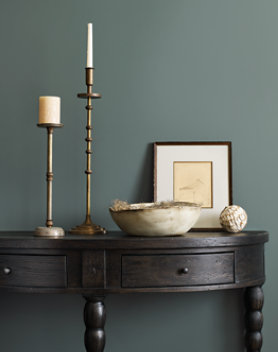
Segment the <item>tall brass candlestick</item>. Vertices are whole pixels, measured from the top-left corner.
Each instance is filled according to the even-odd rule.
[[[53,136],[54,128],[58,128],[63,127],[63,124],[47,123],[39,123],[37,127],[43,127],[47,129],[47,137],[48,135],[47,144],[47,171],[46,175],[47,185],[47,210],[46,227],[37,227],[34,233],[38,236],[60,237],[65,235],[63,228],[58,227],[53,227],[52,210],[52,192],[53,170],[52,166],[53,158]]]
[[[79,93],[77,96],[80,98],[87,99],[87,104],[86,108],[87,112],[87,127],[86,125],[87,135],[86,139],[87,145],[86,153],[87,155],[87,167],[85,171],[86,177],[86,215],[84,223],[75,227],[70,230],[70,233],[75,234],[88,234],[86,235],[102,234],[107,233],[105,229],[98,225],[94,224],[91,218],[91,176],[92,172],[91,167],[92,141],[92,127],[91,118],[93,106],[92,105],[92,99],[100,99],[101,95],[97,93],[93,93],[93,72],[94,68],[90,67],[86,67],[86,77],[87,93]]]

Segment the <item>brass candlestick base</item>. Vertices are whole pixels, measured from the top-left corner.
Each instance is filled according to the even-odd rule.
[[[86,215],[85,222],[71,229],[69,233],[76,234],[84,234],[88,235],[101,234],[105,234],[106,230],[100,226],[93,223],[91,219],[91,176],[92,172],[91,167],[91,161],[92,147],[91,149],[92,141],[92,132],[91,115],[93,107],[92,104],[92,99],[97,99],[101,98],[101,95],[97,93],[93,93],[92,89],[93,85],[93,72],[94,68],[86,68],[86,77],[87,93],[79,93],[77,96],[80,98],[87,99],[87,103],[86,107],[87,113],[87,127],[86,125],[87,135],[86,139],[87,145],[86,153],[87,155],[87,167],[85,171],[86,177]]]
[[[93,223],[90,217],[88,217],[83,224],[79,225],[75,227],[70,230],[70,233],[75,234],[82,234],[89,235],[100,234],[104,234],[106,233],[106,229],[105,229],[100,226]]]
[[[63,124],[45,123],[41,124],[38,124],[38,127],[43,127],[47,129],[48,140],[47,147],[47,171],[46,175],[47,183],[47,212],[46,227],[37,227],[35,230],[35,235],[42,237],[42,236],[49,237],[61,237],[65,235],[65,233],[63,229],[59,227],[53,227],[52,212],[52,187],[53,175],[52,164],[53,156],[52,158],[53,150],[53,136],[54,128],[59,128],[63,127]]]

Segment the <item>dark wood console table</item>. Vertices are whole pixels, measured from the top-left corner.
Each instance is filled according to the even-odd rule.
[[[128,236],[120,232],[111,232],[106,235],[90,236],[69,235],[61,239],[37,238],[30,232],[0,232],[0,289],[16,292],[57,293],[73,293],[82,294],[86,300],[84,319],[86,327],[85,338],[85,345],[88,352],[100,352],[104,350],[105,340],[104,326],[105,318],[104,295],[112,293],[154,292],[189,292],[245,288],[246,324],[246,351],[251,352],[260,352],[262,343],[261,331],[263,322],[262,312],[263,300],[262,286],[265,280],[264,263],[264,243],[268,241],[268,233],[263,231],[253,231],[234,234],[215,232],[192,232],[183,237],[146,238]]]

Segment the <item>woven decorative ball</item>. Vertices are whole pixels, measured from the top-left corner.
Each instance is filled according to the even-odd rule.
[[[235,205],[231,205],[224,208],[220,215],[220,221],[221,225],[226,231],[235,233],[240,231],[246,226],[247,222],[247,214],[245,210],[239,206]]]

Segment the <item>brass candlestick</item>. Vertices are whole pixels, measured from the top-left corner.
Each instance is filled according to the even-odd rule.
[[[39,127],[43,127],[47,129],[48,142],[47,145],[47,171],[46,175],[47,185],[47,212],[46,227],[37,227],[34,233],[38,236],[59,237],[64,236],[65,233],[63,229],[59,227],[53,227],[52,212],[52,191],[53,171],[52,167],[53,155],[53,134],[54,128],[59,128],[63,127],[63,124],[46,123],[42,123],[37,125]]]
[[[86,107],[87,113],[87,127],[86,125],[87,133],[86,141],[87,143],[87,147],[86,151],[87,157],[87,167],[85,171],[86,177],[86,217],[84,223],[75,227],[70,230],[70,233],[75,234],[84,234],[88,235],[101,234],[105,234],[106,230],[100,226],[93,223],[91,219],[91,176],[92,172],[91,167],[91,161],[92,147],[91,149],[92,141],[92,134],[91,115],[93,107],[92,104],[92,99],[100,99],[101,95],[97,93],[93,93],[92,89],[93,85],[93,73],[94,68],[86,67],[86,77],[87,93],[79,93],[77,96],[80,98],[87,99],[87,103]]]

